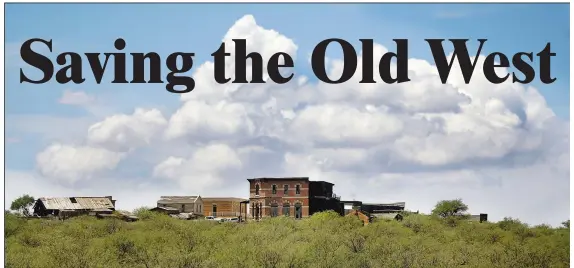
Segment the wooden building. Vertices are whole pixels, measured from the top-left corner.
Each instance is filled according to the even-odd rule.
[[[179,214],[180,213],[180,209],[169,207],[165,206],[167,207],[156,207],[149,210],[151,211],[161,213],[169,215],[175,214]]]
[[[379,214],[396,213],[400,213],[404,211],[405,211],[405,202],[399,202],[395,203],[380,204],[368,203],[362,203],[361,206],[361,210],[369,214],[376,216]]]
[[[228,218],[241,216],[241,203],[248,200],[242,198],[226,197],[204,197],[203,200],[204,207],[203,211],[203,215],[208,216]]]
[[[139,220],[140,219],[136,216],[126,212],[120,212],[116,211],[115,213],[111,214],[96,214],[95,216],[99,219],[117,219],[128,222],[134,222]]]
[[[389,219],[402,220],[403,216],[401,214],[405,209],[405,202],[389,203],[384,204],[378,203],[364,203],[360,201],[341,201],[342,207],[343,205],[343,210],[346,215],[350,213],[355,213],[356,210],[359,210],[370,217]]]
[[[73,216],[84,215],[111,214],[115,209],[115,204],[116,200],[113,200],[111,196],[106,196],[104,197],[44,197],[37,199],[33,207],[34,215],[40,216],[42,217],[51,215],[66,218]]]
[[[487,222],[488,218],[488,215],[483,213],[476,215],[470,215],[469,218],[472,221],[476,221],[481,223],[483,222]]]
[[[203,215],[203,199],[199,196],[161,196],[157,203],[158,208],[168,207],[178,209],[180,213],[191,213],[201,215]]]
[[[293,217],[297,219],[307,217],[317,212],[329,210],[333,210],[342,215],[343,211],[339,198],[333,192],[333,188],[334,184],[323,181],[310,181],[308,177],[284,177],[282,178],[258,178],[248,179],[250,186],[250,216],[254,219],[259,219],[265,217],[271,217],[284,216]]]

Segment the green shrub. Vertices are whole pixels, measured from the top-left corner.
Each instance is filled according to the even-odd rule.
[[[97,219],[93,217],[77,217],[65,221],[47,220],[24,220],[12,215],[5,215],[5,267],[109,267],[113,268],[130,267],[205,267],[209,268],[258,267],[323,267],[327,268],[368,267],[485,267],[569,267],[569,228],[553,228],[545,225],[530,227],[517,220],[508,218],[498,223],[478,223],[458,219],[454,225],[445,221],[447,217],[439,217],[411,214],[400,221],[377,221],[365,226],[355,217],[341,217],[332,212],[322,212],[302,220],[280,217],[242,224],[226,223],[220,224],[209,221],[185,221],[154,213],[139,222],[124,222],[117,219]],[[150,212],[142,209],[143,214]]]

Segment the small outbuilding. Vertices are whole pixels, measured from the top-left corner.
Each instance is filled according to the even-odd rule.
[[[168,207],[157,207],[150,209],[150,211],[157,212],[169,215],[178,214],[180,213],[180,210],[176,208]]]
[[[111,196],[107,196],[103,197],[43,197],[36,200],[33,207],[34,215],[42,217],[49,216],[57,216],[61,218],[67,218],[73,216],[84,215],[112,214],[115,209],[115,204],[116,200],[113,200]]]
[[[488,218],[488,214],[482,213],[481,214],[475,215],[470,215],[469,219],[472,221],[476,221],[481,223],[483,222],[487,222]]]
[[[203,206],[203,200],[201,196],[197,195],[198,196],[161,196],[157,203],[157,207],[161,207],[163,208],[168,207],[177,209],[181,213],[192,213],[202,215],[204,207]]]

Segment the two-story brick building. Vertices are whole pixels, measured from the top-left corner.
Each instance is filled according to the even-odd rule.
[[[310,181],[308,177],[284,177],[282,178],[256,178],[248,179],[250,186],[250,196],[249,200],[251,218],[258,219],[265,217],[271,217],[284,216],[293,217],[297,219],[307,217],[317,212],[329,210],[333,210],[342,215],[342,205],[338,197],[333,194],[333,184],[325,181]]]

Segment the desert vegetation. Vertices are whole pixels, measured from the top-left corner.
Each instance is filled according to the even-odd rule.
[[[260,222],[234,223],[217,223],[203,220],[195,221],[180,220],[141,209],[137,210],[140,222],[125,222],[115,219],[98,219],[87,216],[69,219],[65,221],[38,219],[24,219],[11,212],[5,212],[5,267],[86,267],[214,267],[326,267],[476,267],[569,267],[569,220],[559,229],[548,226],[529,226],[515,219],[508,218],[496,223],[484,223],[472,222],[447,211],[454,209],[465,211],[466,206],[457,200],[438,204],[432,215],[407,214],[403,221],[379,220],[365,226],[355,217],[342,217],[333,212],[318,213],[307,219],[297,220],[281,217],[267,219]]]

